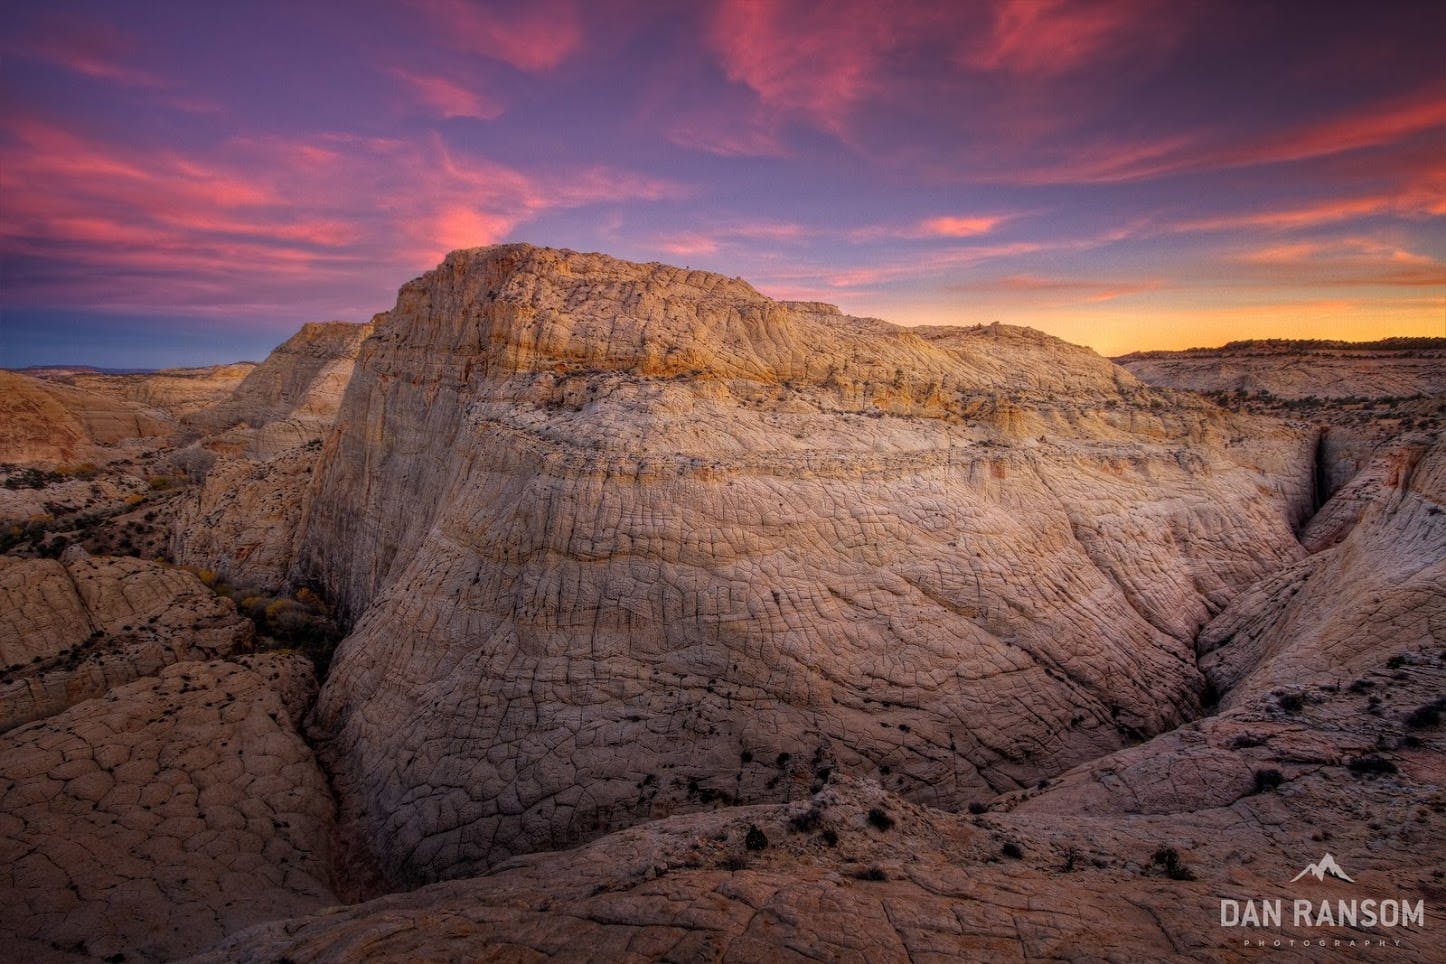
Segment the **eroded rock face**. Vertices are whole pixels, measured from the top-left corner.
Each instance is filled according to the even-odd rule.
[[[227,398],[256,366],[252,361],[230,364],[191,368],[165,369],[150,372],[119,374],[88,371],[60,372],[45,377],[97,394],[130,401],[177,418],[205,409]]]
[[[365,955],[388,959],[465,959],[486,951],[508,959],[577,961],[1034,960],[1235,960],[1245,939],[1282,940],[1271,959],[1319,961],[1318,939],[1386,941],[1392,957],[1429,962],[1440,955],[1428,926],[1440,901],[1446,830],[1429,812],[1443,779],[1441,730],[1405,726],[1409,708],[1438,694],[1446,676],[1439,647],[1392,669],[1381,663],[1369,675],[1383,683],[1380,716],[1363,712],[1363,696],[1317,689],[1302,709],[1287,715],[1270,705],[1246,706],[1083,766],[1047,787],[1003,798],[975,817],[916,806],[867,782],[844,779],[796,802],[677,816],[613,834],[576,850],[513,859],[484,877],[436,884],[321,915],[267,924],[230,938],[193,961],[256,964],[286,959],[341,963]],[[1300,927],[1289,914],[1293,899],[1423,900],[1428,928]],[[1220,899],[1284,901],[1285,926],[1266,929],[1220,927]],[[1291,879],[1329,851],[1356,883]],[[1386,758],[1397,772],[1373,774],[1350,764]],[[1254,773],[1275,771],[1281,781],[1257,784]],[[1418,745],[1381,753],[1412,733]]]
[[[1353,623],[1353,646],[1321,645],[1316,625],[1294,617],[1273,621],[1271,646],[1243,646],[1236,687],[1223,711],[1072,769],[1053,780],[970,807],[972,817],[919,807],[869,782],[829,775],[823,789],[804,788],[791,761],[769,761],[797,797],[792,803],[677,816],[615,833],[576,850],[512,859],[482,878],[436,884],[321,916],[276,922],[233,937],[195,959],[199,962],[346,961],[362,954],[411,959],[465,958],[483,948],[527,960],[838,960],[1237,959],[1247,941],[1265,939],[1273,959],[1319,961],[1324,937],[1342,949],[1387,948],[1394,958],[1427,961],[1440,956],[1428,925],[1441,901],[1446,825],[1434,818],[1445,776],[1446,634],[1401,634],[1402,607],[1394,602]],[[1442,557],[1431,509],[1441,507],[1440,446],[1402,454],[1411,471],[1377,492],[1345,540],[1313,556],[1316,576],[1336,591],[1380,565],[1398,577],[1411,561],[1392,559],[1387,543],[1414,528],[1438,563]],[[1303,927],[1290,911],[1296,899],[1421,902],[1428,929],[1357,925]],[[1281,928],[1221,927],[1221,900],[1284,902]],[[1301,878],[1303,869],[1328,852],[1355,882]],[[1419,620],[1439,625],[1441,593],[1414,596]],[[1281,617],[1323,601],[1264,596]]]
[[[1273,687],[1292,686],[1318,675],[1320,666],[1332,667],[1341,683],[1376,658],[1383,643],[1406,651],[1446,642],[1446,446],[1439,438],[1406,440],[1378,458],[1358,482],[1329,503],[1306,530],[1307,543],[1327,546],[1253,586],[1201,632],[1202,666],[1222,691],[1229,690],[1225,705],[1257,697]]]
[[[323,434],[330,429],[360,346],[373,326],[332,322],[309,324],[268,356],[227,400],[188,419],[189,424],[211,433],[198,446],[216,460],[193,498],[178,515],[172,528],[171,552],[176,561],[211,569],[228,578],[271,590],[284,586],[294,563],[299,526]]]
[[[157,413],[125,401],[0,369],[0,461],[31,465],[52,465],[60,462],[98,457],[103,449],[134,438],[167,438],[175,427]]]
[[[305,323],[299,332],[273,351],[263,363],[251,370],[228,398],[189,417],[186,422],[212,433],[243,423],[255,428],[287,419],[326,425],[334,418],[360,345],[371,331],[371,326],[340,322]]]
[[[0,689],[0,732],[61,711],[78,702],[101,695],[114,686],[154,674],[175,661],[220,657],[250,648],[254,624],[238,615],[232,601],[217,597],[191,573],[131,558],[91,557],[72,551],[64,561],[0,557],[0,666],[5,667]]]
[[[245,926],[334,904],[327,867],[332,811],[325,779],[293,726],[316,687],[305,658],[274,654],[235,662],[179,663],[52,717],[0,735],[0,924],[8,959],[34,961],[93,959],[160,962],[193,952]]]
[[[173,558],[182,563],[213,570],[225,578],[272,590],[284,586],[293,565],[303,506],[317,460],[317,448],[302,445],[261,460],[242,456],[218,460],[193,498],[183,505],[173,526],[171,544]]]
[[[1142,352],[1120,358],[1119,363],[1148,383],[1205,392],[1262,392],[1284,399],[1296,400],[1311,397],[1338,399],[1362,397],[1380,398],[1446,394],[1446,350],[1437,339],[1396,339],[1386,342],[1360,344],[1256,341],[1233,343],[1217,349],[1195,349],[1179,352]],[[1415,342],[1432,347],[1412,347]]]
[[[454,253],[438,270],[408,285],[362,350],[303,523],[302,569],[361,620],[339,654],[316,713],[351,826],[398,882],[459,876],[502,859],[717,800],[776,801],[790,792],[770,760],[886,777],[889,789],[918,802],[952,805],[1019,786],[1178,723],[1199,708],[1193,635],[1241,589],[1302,553],[1290,529],[1309,510],[1312,433],[1147,388],[1093,353],[1023,329],[904,329],[816,305],[774,303],[736,279],[591,255],[511,246]]]
[[[1147,383],[1207,393],[1232,408],[1310,422],[1320,430],[1316,459],[1317,499],[1322,503],[1354,478],[1370,463],[1380,448],[1413,431],[1440,432],[1446,425],[1446,339],[1400,338],[1369,343],[1258,341],[1232,343],[1218,349],[1195,349],[1179,352],[1143,352],[1116,360]]]

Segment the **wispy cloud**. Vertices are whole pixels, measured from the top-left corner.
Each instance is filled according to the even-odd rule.
[[[471,118],[481,120],[491,120],[501,115],[505,108],[500,101],[477,90],[471,85],[465,85],[440,75],[420,73],[401,68],[392,68],[388,73],[402,82],[403,86],[426,108],[443,118]]]
[[[24,264],[50,263],[49,269],[13,270],[6,286],[10,298],[70,304],[175,307],[177,298],[204,297],[206,310],[226,311],[253,300],[256,287],[325,285],[349,279],[350,285],[388,290],[398,277],[435,263],[448,249],[497,242],[542,213],[605,203],[640,202],[681,196],[685,189],[672,182],[599,165],[530,173],[481,157],[459,153],[437,136],[417,141],[335,134],[296,138],[270,136],[233,139],[214,152],[148,151],[67,131],[34,118],[16,117],[1,134],[8,195],[0,251]],[[153,279],[162,273],[186,279],[186,284],[156,286]],[[391,265],[384,283],[375,276],[378,265]],[[360,195],[374,199],[369,209],[354,205]]]
[[[583,29],[577,6],[568,0],[532,0],[527,4],[481,6],[466,0],[416,0],[416,6],[429,18],[444,43],[458,50],[498,60],[524,71],[543,72],[557,67],[583,47]]]

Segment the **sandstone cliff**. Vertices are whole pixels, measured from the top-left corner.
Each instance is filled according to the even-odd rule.
[[[172,523],[171,556],[179,562],[211,569],[228,578],[272,590],[285,584],[294,561],[298,527],[323,434],[330,428],[362,343],[373,326],[332,322],[307,324],[252,371],[228,399],[187,419],[189,425],[211,433],[197,444],[210,458],[220,456]]]
[[[1366,467],[1380,447],[1402,434],[1420,430],[1438,432],[1446,425],[1446,339],[1407,338],[1365,343],[1274,341],[1232,343],[1218,349],[1136,353],[1117,360],[1149,384],[1199,391],[1235,410],[1309,422],[1317,427],[1317,500],[1322,503]]]
[[[1342,950],[1384,947],[1403,961],[1438,958],[1428,923],[1442,896],[1446,827],[1431,815],[1443,781],[1446,645],[1442,608],[1443,447],[1403,450],[1393,482],[1376,487],[1345,539],[1303,561],[1326,589],[1318,595],[1247,592],[1206,631],[1220,631],[1252,612],[1269,635],[1268,644],[1238,642],[1226,710],[992,801],[975,801],[969,817],[918,807],[874,784],[822,773],[816,791],[791,803],[676,816],[616,833],[577,850],[513,859],[482,878],[436,884],[328,914],[269,924],[223,942],[196,962],[347,961],[359,953],[416,960],[465,956],[480,948],[562,961],[737,960],[1235,960],[1261,938],[1273,959],[1319,961],[1323,937]],[[1318,902],[1340,898],[1424,902],[1429,929],[1364,926],[1302,927],[1288,911],[1281,928],[1221,928],[1220,899]],[[1319,622],[1300,617],[1319,607],[1348,621],[1349,646],[1321,640]],[[1303,868],[1329,851],[1355,882],[1299,880]]]
[[[211,434],[242,423],[256,429],[274,422],[295,421],[304,426],[314,424],[327,425],[333,419],[361,342],[370,334],[370,326],[340,322],[306,323],[299,332],[273,351],[263,363],[251,370],[227,399],[187,417],[186,422]],[[303,433],[297,441],[306,441]]]
[[[131,439],[168,437],[174,427],[162,416],[136,404],[0,369],[0,462],[40,465],[102,457],[103,449]]]
[[[1309,510],[1312,432],[1226,412],[1193,397],[1150,389],[1097,355],[1029,330],[997,328],[909,330],[816,305],[772,302],[738,279],[563,251],[508,246],[453,253],[439,269],[407,285],[361,351],[302,526],[302,570],[359,619],[325,685],[316,717],[352,829],[399,882],[461,875],[529,850],[567,845],[609,829],[718,801],[778,801],[809,787],[815,766],[874,776],[907,799],[950,806],[1025,784],[1179,723],[1199,709],[1194,634],[1244,587],[1303,554],[1291,530]]]

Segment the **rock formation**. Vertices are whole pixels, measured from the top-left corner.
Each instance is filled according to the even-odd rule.
[[[1321,513],[1306,531],[1306,542],[1324,548],[1249,588],[1201,633],[1202,665],[1221,691],[1228,691],[1226,706],[1252,699],[1273,688],[1293,687],[1320,675],[1320,667],[1329,667],[1334,676],[1328,681],[1343,685],[1379,660],[1379,645],[1385,642],[1403,651],[1425,649],[1446,639],[1446,448],[1440,440],[1404,442],[1378,459],[1380,471],[1370,472],[1369,481],[1341,494],[1348,505]],[[1363,499],[1362,490],[1373,491],[1373,498]]]
[[[1440,445],[1402,454],[1409,471],[1381,489],[1344,541],[1305,560],[1327,591],[1298,601],[1289,593],[1246,593],[1206,631],[1223,632],[1248,611],[1271,636],[1224,644],[1237,650],[1225,711],[1082,765],[1049,782],[971,806],[969,817],[918,807],[869,783],[824,774],[822,789],[793,803],[677,816],[616,833],[577,850],[513,859],[480,878],[436,884],[324,915],[269,924],[223,942],[197,962],[346,961],[360,953],[421,960],[465,956],[485,946],[500,954],[568,960],[816,960],[1231,959],[1262,938],[1274,959],[1318,961],[1323,937],[1359,951],[1381,940],[1401,960],[1435,960],[1438,951],[1428,929],[1353,925],[1302,927],[1288,910],[1281,928],[1220,927],[1220,900],[1362,899],[1421,902],[1429,922],[1442,897],[1446,826],[1431,816],[1443,777],[1446,664],[1442,572],[1446,450]],[[1350,647],[1320,640],[1318,623],[1299,616],[1323,604],[1334,617],[1358,611]],[[1301,869],[1329,851],[1355,883],[1298,881]],[[1422,544],[1405,551],[1425,567],[1393,586],[1414,565],[1392,546],[1405,536]],[[1380,569],[1383,579],[1352,591],[1348,583]],[[1392,602],[1372,610],[1355,602],[1394,593]],[[1329,592],[1346,596],[1332,608]]]
[[[293,446],[314,436],[314,426],[326,427],[333,421],[360,345],[371,331],[371,326],[337,322],[304,324],[299,332],[273,351],[262,364],[254,368],[227,398],[186,418],[187,423],[213,434],[241,423],[255,429],[278,423],[293,423],[289,435],[294,437]],[[277,440],[272,449],[288,447]]]
[[[250,361],[230,364],[191,368],[162,369],[154,371],[118,374],[87,370],[60,371],[42,376],[53,382],[60,382],[92,393],[130,402],[164,413],[172,418],[179,418],[212,406],[229,397],[242,381],[257,366]]]
[[[53,560],[0,558],[0,732],[55,713],[139,677],[153,675],[175,661],[223,656],[250,648],[254,626],[238,615],[231,601],[217,597],[191,573],[129,558],[95,558],[71,551],[64,563]]]
[[[1446,339],[1393,339],[1372,343],[1273,341],[1235,342],[1216,349],[1194,349],[1178,352],[1140,352],[1115,359],[1139,378],[1151,384],[1207,392],[1265,393],[1282,399],[1297,400],[1312,397],[1332,399],[1406,397],[1419,395],[1446,396]]]
[[[1116,360],[1147,383],[1202,392],[1233,409],[1311,422],[1319,432],[1316,461],[1317,502],[1323,502],[1364,469],[1380,448],[1402,433],[1418,430],[1439,432],[1446,424],[1446,339],[1399,338],[1370,343],[1287,341],[1235,342],[1218,349],[1193,349],[1181,352],[1143,352]]]
[[[453,253],[369,326],[307,325],[219,403],[183,414],[179,441],[128,441],[122,418],[75,412],[142,411],[119,384],[20,381],[26,415],[14,446],[35,458],[56,418],[52,455],[116,437],[115,460],[94,471],[5,469],[0,511],[14,513],[0,567],[0,932],[7,954],[26,961],[466,959],[685,960],[1234,959],[1249,939],[1283,940],[1271,957],[1320,960],[1303,939],[1394,940],[1393,958],[1434,960],[1437,946],[1415,928],[1221,928],[1220,899],[1394,898],[1440,905],[1446,653],[1446,465],[1432,371],[1416,370],[1410,398],[1386,362],[1432,348],[1391,345],[1335,403],[1289,397],[1292,362],[1278,394],[1211,389],[1211,398],[1149,385],[1107,360],[1034,331],[1003,326],[905,329],[814,303],[773,302],[736,278],[511,244]],[[88,556],[79,546],[172,523],[175,556],[216,570],[246,592],[162,564]],[[352,624],[320,692],[298,653],[244,654],[284,637],[326,667],[334,627],[331,600]],[[1355,882],[1296,880],[1327,851]],[[1225,354],[1290,360],[1306,348],[1256,345]],[[1329,366],[1356,362],[1344,348],[1317,346]]]
[[[1200,708],[1193,636],[1245,586],[1302,554],[1290,528],[1309,511],[1312,433],[1146,387],[1092,352],[1020,328],[905,329],[813,304],[774,303],[737,279],[562,251],[508,246],[453,253],[439,269],[407,285],[362,349],[302,527],[302,570],[359,619],[323,691],[316,716],[350,824],[399,883],[464,875],[516,853],[571,844],[606,830],[718,801],[779,801],[808,787],[817,764],[873,776],[910,800],[951,806],[1023,785],[1177,724]]]
[[[187,423],[213,433],[199,444],[206,453],[221,455],[176,520],[170,553],[177,561],[214,570],[225,576],[272,590],[285,584],[294,561],[299,522],[324,432],[330,428],[360,347],[373,326],[335,322],[309,324],[268,356],[225,401],[190,417]]]
[[[0,737],[0,925],[7,959],[38,962],[86,960],[165,961],[196,951],[251,924],[332,904],[327,851],[332,812],[324,776],[293,726],[315,689],[309,665],[302,657],[272,654],[234,662],[182,663]]]
[[[101,450],[133,438],[168,437],[173,427],[161,416],[135,404],[61,384],[56,384],[0,369],[0,462],[40,465],[100,457]]]

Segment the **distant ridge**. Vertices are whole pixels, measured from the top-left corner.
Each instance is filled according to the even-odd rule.
[[[1179,350],[1141,351],[1115,356],[1115,360],[1168,358],[1187,356],[1208,356],[1222,354],[1296,353],[1316,351],[1358,351],[1373,352],[1446,350],[1446,337],[1421,337],[1395,336],[1374,341],[1362,342],[1316,339],[1252,339],[1232,341],[1218,347],[1195,347]]]

